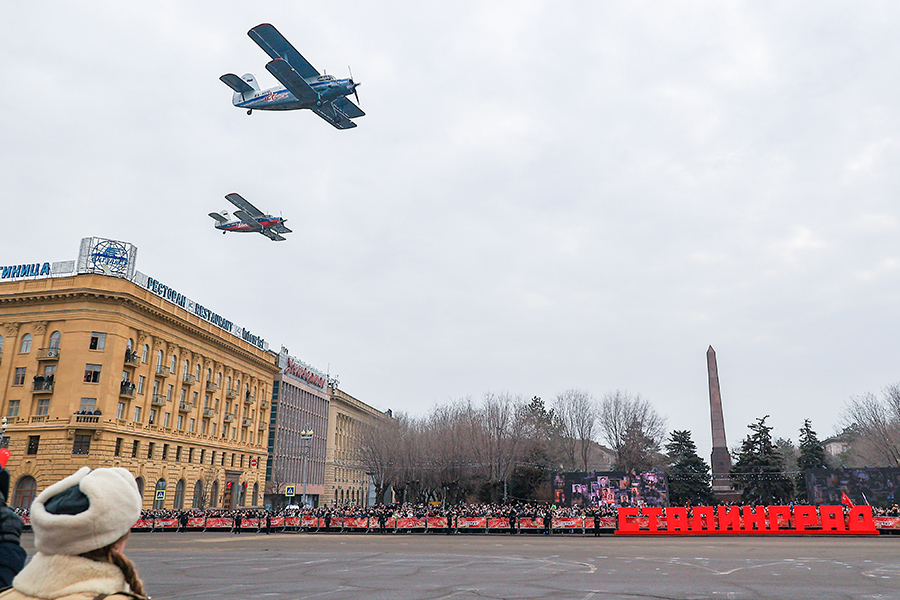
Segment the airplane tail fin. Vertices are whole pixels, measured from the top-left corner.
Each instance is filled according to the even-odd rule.
[[[233,99],[233,104],[237,104],[245,100],[256,91],[260,89],[255,77],[251,73],[244,74],[241,78],[234,74],[230,73],[221,76],[220,80],[234,90]]]
[[[227,222],[227,218],[222,214],[213,212],[211,212],[207,214],[218,222],[216,223],[218,224],[222,224]]]

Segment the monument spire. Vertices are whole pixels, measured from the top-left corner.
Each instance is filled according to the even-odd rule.
[[[732,491],[729,478],[731,463],[731,458],[727,448],[721,397],[717,367],[716,352],[710,344],[707,354],[710,407],[712,438],[711,466],[712,470],[712,484],[714,492],[725,493]]]

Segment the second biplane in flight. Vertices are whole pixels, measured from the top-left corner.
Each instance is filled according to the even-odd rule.
[[[225,233],[230,232],[257,232],[275,241],[282,241],[286,239],[280,234],[293,232],[283,224],[287,221],[281,217],[277,217],[263,213],[237,193],[231,193],[224,197],[239,209],[233,212],[239,220],[229,221],[227,210],[219,213],[212,212],[208,215],[217,221],[215,228]]]
[[[357,126],[351,119],[366,115],[361,109],[346,97],[352,93],[359,100],[356,89],[360,84],[353,81],[352,75],[347,79],[336,79],[333,75],[321,74],[270,24],[261,24],[251,29],[248,34],[272,59],[265,68],[284,86],[261,90],[254,76],[248,73],[241,77],[231,73],[220,76],[220,80],[234,90],[233,106],[247,109],[248,116],[254,110],[285,110],[310,109],[338,129],[349,129]]]

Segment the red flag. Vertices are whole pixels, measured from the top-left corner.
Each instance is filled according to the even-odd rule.
[[[847,492],[842,492],[842,498],[841,503],[848,506],[848,507],[853,509],[854,505],[846,493]]]

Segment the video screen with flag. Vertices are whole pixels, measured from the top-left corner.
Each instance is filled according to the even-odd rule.
[[[809,500],[814,504],[840,504],[846,502],[844,495],[853,504],[869,504],[874,506],[889,507],[896,503],[900,503],[900,468],[855,468],[853,469],[809,469],[804,472]]]
[[[622,506],[666,506],[668,501],[667,479],[664,471],[627,472],[601,471],[558,473],[553,476],[553,491],[554,503],[561,506],[578,507],[607,506],[615,507]]]

